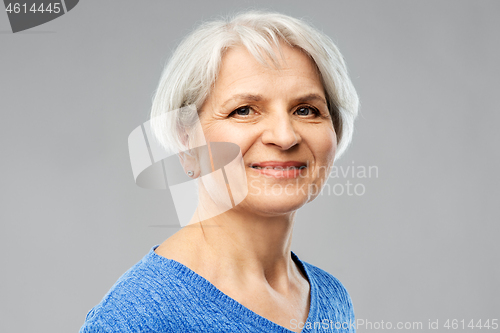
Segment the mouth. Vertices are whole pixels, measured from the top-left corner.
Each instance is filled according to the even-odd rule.
[[[303,169],[307,168],[307,163],[295,161],[267,161],[265,162],[253,163],[249,166],[261,174],[275,178],[294,178],[298,177]]]
[[[286,170],[299,169],[303,169],[307,167],[305,166],[296,167],[294,166],[284,167],[278,166],[274,167],[268,166],[264,167],[260,166],[251,166],[251,168],[256,169],[265,169],[282,170]]]
[[[264,162],[260,162],[252,163],[251,162],[250,167],[254,168],[263,169],[265,168],[270,169],[284,169],[293,168],[302,169],[308,166],[306,162],[292,161],[266,161]]]

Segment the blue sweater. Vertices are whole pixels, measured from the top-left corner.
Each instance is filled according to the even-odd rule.
[[[179,262],[162,257],[153,251],[158,245],[153,247],[145,257],[122,275],[98,305],[89,311],[79,333],[110,332],[280,332],[293,332],[255,313],[222,292],[207,280]],[[330,274],[310,264],[303,262],[292,252],[292,258],[304,273],[310,284],[310,307],[307,322],[291,321],[292,328],[303,328],[302,332],[355,332],[354,315],[350,297],[341,283]]]

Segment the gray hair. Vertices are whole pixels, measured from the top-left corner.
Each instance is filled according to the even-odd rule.
[[[273,47],[280,51],[280,40],[293,47],[297,47],[309,55],[319,70],[338,143],[336,159],[344,152],[351,141],[354,121],[358,113],[359,101],[356,91],[350,79],[341,53],[330,38],[301,20],[279,13],[249,11],[235,16],[229,19],[213,21],[202,24],[182,41],[173,54],[163,72],[153,100],[151,115],[151,128],[156,138],[164,148],[175,153],[188,149],[189,144],[182,140],[180,131],[190,127],[197,115],[193,113],[194,108],[183,108],[192,104],[199,110],[208,96],[219,72],[223,53],[232,47],[243,45],[262,64],[267,65],[265,58],[271,59],[274,66],[278,66],[278,59]],[[168,112],[181,109],[180,112]]]

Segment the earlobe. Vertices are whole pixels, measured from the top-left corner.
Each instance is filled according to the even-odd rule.
[[[199,162],[197,156],[192,151],[190,152],[179,152],[178,155],[185,174],[192,178],[198,178],[200,174]]]

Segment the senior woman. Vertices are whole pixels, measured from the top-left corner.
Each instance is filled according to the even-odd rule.
[[[355,332],[353,310],[350,297],[340,282],[330,274],[299,259],[291,250],[292,232],[297,210],[315,198],[327,179],[333,163],[349,144],[358,107],[358,100],[341,55],[331,40],[302,21],[278,13],[246,12],[226,21],[215,21],[204,24],[188,36],[175,51],[163,73],[153,102],[152,130],[163,147],[178,150],[183,169],[189,177],[199,180],[198,187],[200,198],[210,197],[210,184],[201,179],[205,165],[201,161],[212,154],[190,149],[200,137],[183,124],[183,118],[198,117],[205,143],[224,142],[237,145],[242,159],[241,168],[246,179],[244,198],[229,208],[210,215],[202,208],[202,198],[189,226],[181,229],[159,246],[154,246],[148,254],[120,278],[97,306],[90,311],[80,332]],[[169,118],[160,117],[173,110],[185,110],[169,114]],[[185,109],[189,104],[196,107]]]

